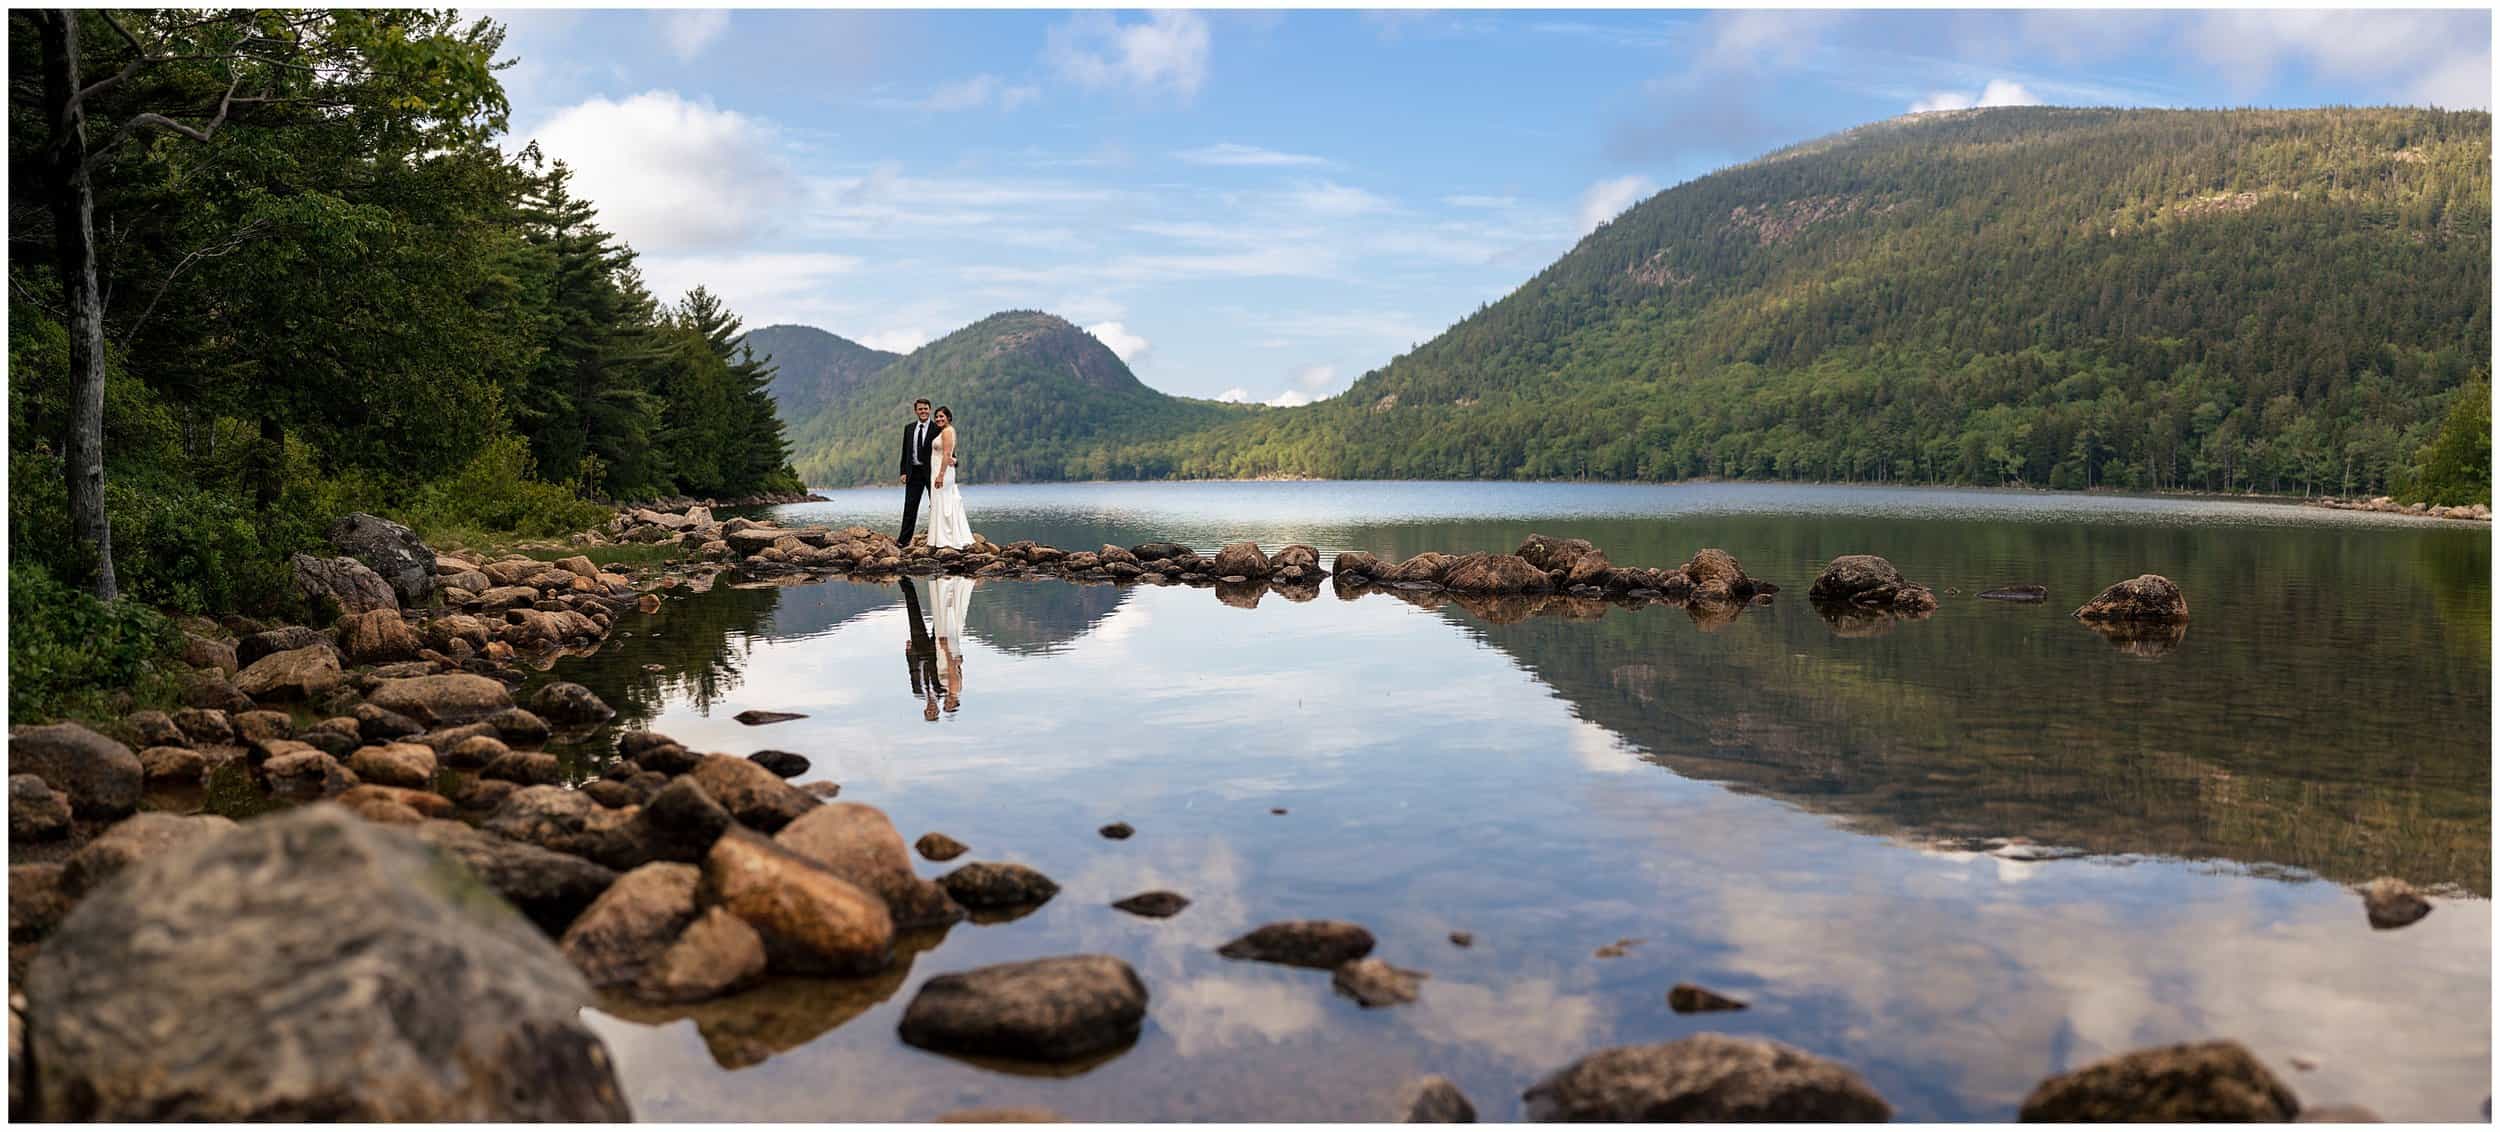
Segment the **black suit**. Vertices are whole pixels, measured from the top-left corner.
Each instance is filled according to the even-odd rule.
[[[913,694],[924,699],[943,694],[945,689],[938,668],[936,647],[923,619],[915,587],[909,579],[900,582],[910,627],[910,639],[907,643],[907,662]]]
[[[940,431],[934,421],[926,422],[916,420],[905,426],[901,439],[901,456],[898,469],[904,481],[905,497],[902,528],[897,541],[908,545],[916,531],[920,500],[930,483],[930,464],[934,444]]]

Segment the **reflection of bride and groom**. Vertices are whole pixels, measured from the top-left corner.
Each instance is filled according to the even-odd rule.
[[[963,651],[964,629],[974,585],[972,578],[940,577],[929,580],[936,617],[934,637],[923,617],[918,589],[911,578],[900,581],[910,635],[906,648],[912,693],[923,701],[923,718],[933,722],[940,718],[941,697],[945,711],[951,713],[959,709],[963,682]]]
[[[913,404],[914,420],[904,428],[898,474],[905,491],[903,521],[898,540],[908,545],[916,533],[919,505],[925,491],[930,500],[929,546],[960,549],[972,546],[973,534],[962,503],[957,467],[961,453],[951,410],[920,398]],[[924,719],[938,720],[941,696],[945,712],[959,709],[962,683],[962,643],[974,582],[969,578],[943,577],[932,580],[932,604],[937,608],[934,641],[922,617],[918,592],[909,578],[900,582],[912,634],[906,648],[913,693],[924,701]]]

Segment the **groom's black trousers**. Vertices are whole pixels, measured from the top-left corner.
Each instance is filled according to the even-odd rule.
[[[901,530],[896,541],[905,545],[909,544],[916,530],[919,506],[923,495],[929,487],[928,469],[924,466],[915,469],[905,477],[905,498]]]

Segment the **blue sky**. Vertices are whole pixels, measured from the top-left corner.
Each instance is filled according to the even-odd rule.
[[[572,163],[607,224],[639,249],[648,282],[665,298],[708,284],[753,325],[802,322],[887,349],[906,350],[1001,308],[1048,309],[1093,330],[1152,385],[1179,395],[1285,402],[1324,397],[1526,280],[1597,224],[1652,192],[1783,145],[1918,109],[2026,103],[2184,107],[2402,104],[2489,108],[2493,65],[2488,11],[1613,11],[1169,12],[542,10],[486,13],[507,21],[514,136]]]

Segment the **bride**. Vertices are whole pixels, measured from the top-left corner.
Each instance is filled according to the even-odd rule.
[[[960,496],[959,475],[955,469],[958,446],[958,437],[949,407],[939,407],[931,417],[940,430],[934,446],[931,514],[928,542],[931,547],[963,549],[973,544],[973,534]]]

